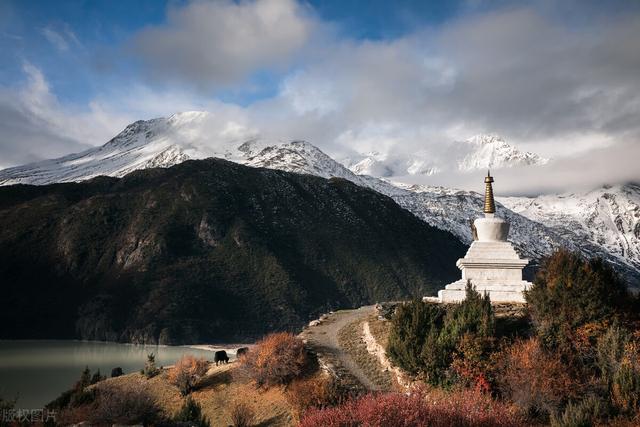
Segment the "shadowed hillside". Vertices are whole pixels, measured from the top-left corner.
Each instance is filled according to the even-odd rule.
[[[327,179],[272,170],[251,168],[216,159],[183,162],[171,168],[137,171],[120,179],[100,177],[83,183],[40,186],[13,186],[0,188],[0,284],[2,296],[0,315],[0,338],[74,338],[143,342],[178,343],[216,341],[255,337],[267,331],[297,328],[321,311],[431,293],[459,275],[454,262],[465,253],[463,245],[451,234],[429,226],[385,196],[340,179]]]

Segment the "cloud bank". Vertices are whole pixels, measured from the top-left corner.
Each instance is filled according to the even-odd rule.
[[[104,91],[85,107],[69,108],[55,100],[41,74],[40,98],[29,91],[37,86],[31,72],[25,69],[31,80],[25,88],[3,88],[0,104],[4,137],[0,150],[4,164],[14,164],[66,150],[104,143],[129,121],[196,109],[211,111],[234,124],[274,139],[307,139],[338,159],[373,151],[406,155],[419,151],[446,157],[452,141],[462,140],[479,133],[497,133],[519,148],[556,159],[548,165],[519,173],[504,171],[522,192],[553,191],[627,181],[640,181],[640,168],[628,159],[640,158],[640,13],[634,9],[628,13],[579,15],[571,23],[548,7],[507,7],[463,14],[438,26],[419,28],[394,39],[351,39],[336,23],[324,22],[308,5],[293,1],[259,0],[255,1],[194,2],[168,9],[166,23],[140,30],[126,45],[140,63],[138,82]],[[272,95],[238,104],[215,96],[216,90],[238,90],[250,93],[263,73],[276,75],[276,89]],[[420,179],[426,183],[470,187],[470,177],[450,174]],[[18,99],[17,107],[8,98]],[[124,60],[116,54],[112,61]]]

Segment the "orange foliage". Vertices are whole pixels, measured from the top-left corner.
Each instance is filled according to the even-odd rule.
[[[459,383],[482,393],[491,393],[493,388],[489,379],[489,366],[491,362],[488,355],[488,350],[492,348],[492,339],[483,337],[475,336],[471,334],[464,334],[456,348],[457,352],[454,356],[451,368],[458,378]]]
[[[287,384],[295,378],[301,375],[307,363],[307,357],[302,340],[290,333],[271,333],[257,343],[254,349],[250,352],[241,361],[252,379],[255,381],[258,386],[268,386],[280,384]]]
[[[197,383],[207,372],[208,362],[202,358],[197,358],[192,355],[185,355],[177,361],[173,369],[171,369],[168,375],[169,382],[178,387],[182,394],[185,395],[191,392]]]
[[[337,385],[332,378],[327,375],[321,373],[313,376],[294,380],[288,387],[286,396],[290,404],[297,410],[299,414],[310,408],[321,408],[333,405],[339,403],[341,398]]]
[[[517,342],[505,350],[502,369],[499,375],[499,381],[504,395],[512,401],[528,414],[553,414],[564,402],[577,395],[577,384],[573,382],[558,354],[546,352],[535,337],[529,340]]]

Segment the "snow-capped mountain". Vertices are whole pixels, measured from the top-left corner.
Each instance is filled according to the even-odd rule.
[[[429,186],[405,185],[388,180],[380,173],[377,177],[360,173],[374,170],[348,168],[306,141],[264,141],[247,132],[217,128],[211,125],[211,117],[206,113],[180,113],[169,118],[135,122],[103,146],[60,158],[0,171],[0,186],[18,183],[41,184],[85,180],[99,175],[122,176],[134,170],[155,167],[168,167],[189,159],[218,157],[247,165],[315,175],[327,178],[339,177],[373,189],[394,199],[398,204],[433,226],[450,231],[465,243],[471,242],[470,221],[479,215],[482,209],[483,195],[474,192]],[[524,256],[534,259],[550,254],[555,248],[564,247],[605,258],[640,287],[640,188],[636,184],[597,190],[591,193],[529,198],[499,198],[498,213],[511,221],[510,239]],[[499,138],[479,137],[468,141],[469,145],[478,146],[477,159],[468,163],[486,168],[501,165],[534,164],[546,161],[537,156],[512,150]],[[425,168],[426,162],[419,158],[411,163]],[[479,180],[478,190],[484,187]]]
[[[515,197],[499,198],[500,202],[511,210],[537,222],[542,223],[560,235],[579,242],[582,251],[591,255],[601,255],[606,253],[612,256],[611,260],[640,270],[640,185],[634,184],[608,186],[585,193],[573,193],[557,195],[544,195],[533,198]]]
[[[409,156],[398,154],[384,154],[377,152],[371,152],[354,159],[344,159],[343,163],[353,172],[358,175],[365,175],[381,177],[388,177],[410,175],[422,175],[429,176],[440,172],[442,170],[437,165],[435,159],[427,152],[420,151]]]
[[[509,144],[498,135],[477,135],[466,140],[444,143],[436,150],[422,150],[411,153],[388,153],[372,152],[359,156],[353,156],[342,161],[355,174],[383,177],[398,177],[410,175],[424,175],[429,176],[444,172],[456,171],[461,172],[469,172],[480,170],[506,168],[546,164],[549,160],[534,153],[524,152]]]
[[[102,146],[59,158],[6,169],[0,171],[0,186],[20,183],[42,185],[57,182],[70,182],[89,179],[96,176],[103,175],[120,177],[134,170],[155,167],[168,167],[189,159],[199,159],[209,157],[219,157],[231,160],[244,158],[245,153],[237,151],[237,147],[251,137],[250,132],[242,133],[227,129],[220,129],[211,114],[206,112],[187,112],[175,114],[170,117],[135,122],[127,126],[122,132]]]
[[[496,135],[477,135],[464,141],[467,144],[472,147],[471,151],[458,163],[458,169],[462,171],[470,171],[489,168],[493,169],[510,167],[546,164],[549,160],[533,153],[521,151],[506,142],[500,137]]]

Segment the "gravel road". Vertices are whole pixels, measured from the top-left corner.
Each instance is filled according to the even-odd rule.
[[[323,355],[333,364],[335,369],[342,379],[351,380],[356,387],[361,387],[367,390],[376,390],[380,388],[373,384],[348,353],[341,348],[338,341],[338,332],[345,326],[355,321],[366,317],[374,312],[374,306],[365,306],[357,309],[349,310],[341,310],[328,315],[319,325],[306,328],[299,336],[306,340],[309,347],[313,350]]]

